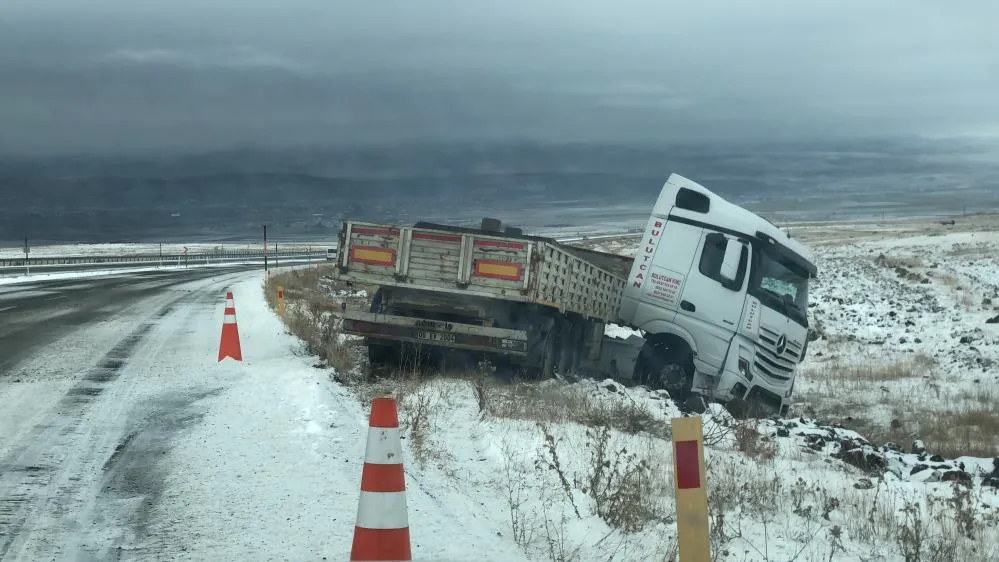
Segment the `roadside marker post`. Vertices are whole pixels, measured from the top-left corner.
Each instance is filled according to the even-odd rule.
[[[279,315],[284,318],[285,312],[285,306],[284,291],[282,286],[278,286],[277,292]]]
[[[674,482],[679,558],[681,562],[710,562],[709,522],[706,470],[704,460],[702,419],[698,416],[671,419],[674,451]]]

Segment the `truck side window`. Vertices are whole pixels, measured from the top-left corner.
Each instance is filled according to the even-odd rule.
[[[675,205],[680,208],[700,213],[708,213],[710,209],[710,199],[705,195],[686,188],[680,188],[677,193],[675,200]]]
[[[724,257],[726,245],[726,237],[719,233],[711,233],[706,236],[699,264],[699,270],[703,275],[716,281],[729,290],[737,291],[741,289],[746,271],[748,259],[748,251],[745,245],[742,249],[737,275],[736,282],[729,282],[721,277],[720,270]]]

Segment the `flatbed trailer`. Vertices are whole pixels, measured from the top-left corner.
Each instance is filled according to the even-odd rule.
[[[338,277],[346,282],[379,286],[370,311],[347,311],[344,315],[344,332],[368,337],[372,360],[383,358],[401,343],[474,351],[500,356],[511,362],[550,374],[561,361],[563,369],[578,362],[574,356],[581,347],[597,355],[605,323],[615,322],[632,258],[565,245],[549,238],[525,235],[514,229],[501,229],[497,220],[485,219],[482,228],[475,229],[428,223],[406,226],[346,220],[342,223],[338,252]]]

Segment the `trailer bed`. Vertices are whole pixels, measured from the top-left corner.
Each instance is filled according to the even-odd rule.
[[[538,304],[605,323],[616,322],[622,292],[632,263],[632,258],[563,245],[547,238],[421,223],[411,227],[347,220],[342,225],[337,259],[339,278],[357,283],[433,291]]]

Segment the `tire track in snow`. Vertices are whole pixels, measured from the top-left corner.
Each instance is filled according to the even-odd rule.
[[[80,547],[79,554],[86,554],[96,560],[120,560],[124,557],[148,555],[151,550],[155,552],[182,552],[184,544],[169,545],[155,544],[148,530],[153,512],[164,490],[163,483],[168,468],[160,462],[173,446],[173,439],[178,432],[202,420],[206,410],[197,403],[222,391],[224,387],[215,382],[201,381],[192,386],[173,389],[167,392],[157,392],[132,409],[136,414],[130,421],[122,437],[114,446],[111,454],[100,468],[100,492],[90,501],[80,518],[90,526],[83,530],[87,544]],[[198,305],[220,305],[225,303],[224,294],[220,293],[199,298],[188,307],[185,316],[176,324],[186,326],[193,324],[189,319],[204,312]],[[186,344],[191,334],[186,330],[175,330],[158,350],[170,350]],[[155,350],[148,359],[154,366],[159,360]]]
[[[101,412],[93,412],[93,404],[107,390],[114,387],[123,369],[138,345],[159,321],[174,311],[177,305],[186,300],[193,304],[206,299],[217,300],[217,295],[196,292],[187,292],[162,306],[155,314],[122,339],[77,381],[60,400],[51,417],[35,426],[26,438],[0,462],[0,559],[17,558],[24,555],[33,560],[38,558],[27,551],[43,550],[48,558],[65,547],[54,542],[48,527],[54,519],[71,527],[79,525],[79,501],[73,500],[82,494],[88,478],[101,475],[118,436],[106,434],[108,428],[98,423],[83,424],[84,421],[99,422],[111,415],[125,415],[124,409],[132,405],[123,400],[102,401]],[[110,413],[108,407],[119,411]]]

